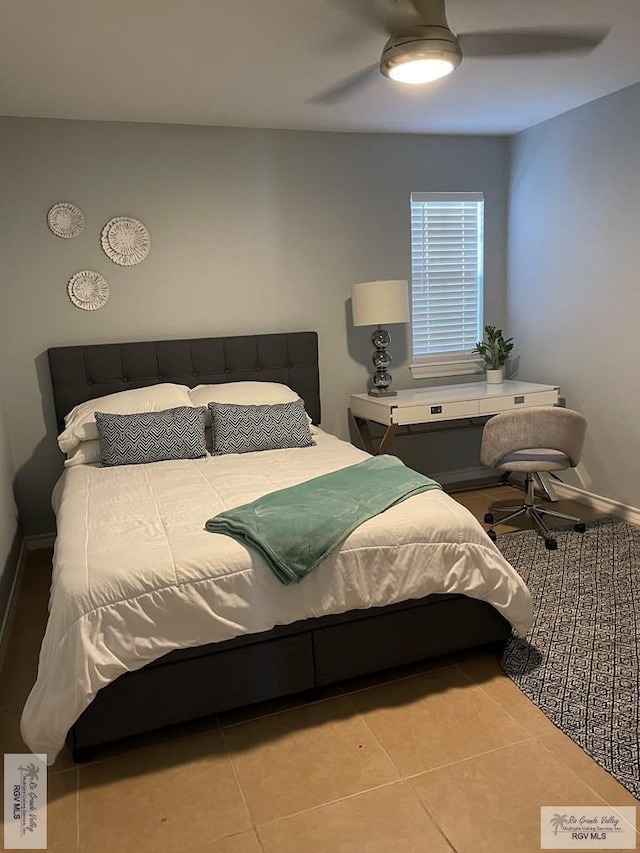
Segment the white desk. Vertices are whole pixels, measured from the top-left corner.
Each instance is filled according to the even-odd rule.
[[[372,454],[385,453],[396,433],[397,427],[446,421],[453,421],[494,415],[505,410],[558,404],[559,389],[555,386],[508,380],[498,385],[481,382],[398,391],[396,396],[378,398],[363,394],[351,395],[351,410],[365,449]],[[369,428],[370,421],[387,427],[378,449],[374,449]]]

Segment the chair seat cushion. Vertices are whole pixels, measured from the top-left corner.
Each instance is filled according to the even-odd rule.
[[[508,471],[537,472],[560,470],[572,467],[571,461],[567,455],[559,451],[546,448],[531,448],[525,450],[515,451],[506,455],[501,459],[498,467]]]

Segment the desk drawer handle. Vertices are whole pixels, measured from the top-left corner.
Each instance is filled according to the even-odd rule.
[[[430,411],[432,415],[441,414],[442,414],[442,406],[431,406]]]
[[[515,396],[514,399],[514,404],[523,404],[525,401],[525,397],[526,396],[523,395],[519,396]]]

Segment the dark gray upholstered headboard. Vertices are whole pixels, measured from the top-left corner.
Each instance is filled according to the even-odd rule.
[[[245,336],[62,347],[49,349],[48,353],[58,428],[64,429],[64,416],[75,406],[85,401],[120,391],[165,382],[194,386],[245,380],[258,380],[284,383],[296,391],[304,401],[307,411],[315,424],[319,423],[321,414],[319,389],[318,352],[317,332],[296,332]]]

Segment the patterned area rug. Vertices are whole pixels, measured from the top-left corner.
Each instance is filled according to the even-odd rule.
[[[513,638],[506,647],[502,662],[505,672],[542,711],[636,797],[640,799],[640,664],[640,529],[617,521],[606,520],[589,524],[584,535],[569,529],[557,533],[558,551],[548,551],[537,531],[524,531],[499,536],[497,542],[500,549],[529,586],[534,602],[534,624],[526,639]]]

